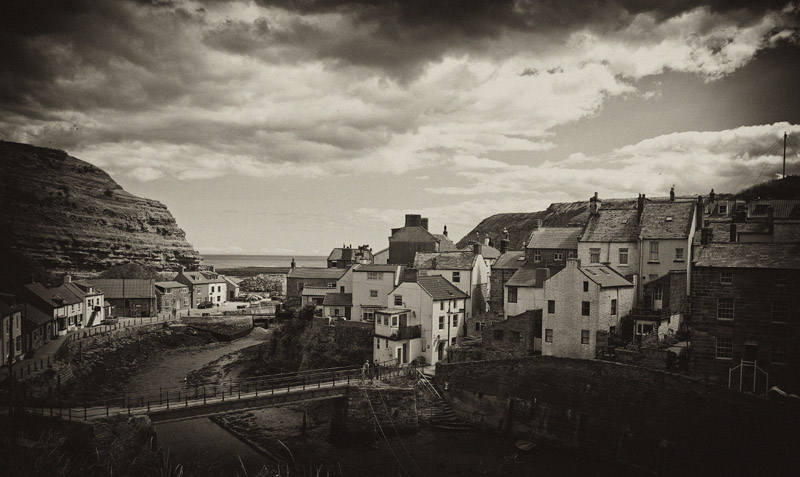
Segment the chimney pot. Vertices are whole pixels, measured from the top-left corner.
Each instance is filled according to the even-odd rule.
[[[673,185],[670,190],[670,195],[669,193],[670,199],[670,201],[674,202],[675,200],[675,186]]]
[[[448,233],[446,223],[443,228],[443,235],[446,237],[448,237]]]
[[[477,254],[482,254],[482,244],[478,242],[477,242],[473,244],[473,250],[474,254],[479,255]]]
[[[500,242],[500,252],[505,254],[508,250],[508,248],[510,240],[506,238],[502,238]]]

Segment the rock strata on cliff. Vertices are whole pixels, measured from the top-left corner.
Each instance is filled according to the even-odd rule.
[[[90,275],[111,266],[129,262],[136,262],[164,270],[196,264],[200,256],[186,240],[184,231],[179,228],[167,207],[158,201],[137,197],[125,191],[105,172],[62,151],[9,142],[0,142],[0,226],[3,232],[0,242],[0,255],[23,257],[51,273],[77,272],[83,275]]]

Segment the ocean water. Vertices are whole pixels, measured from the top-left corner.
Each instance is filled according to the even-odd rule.
[[[218,269],[253,267],[289,267],[293,257],[297,266],[306,267],[326,267],[327,263],[327,256],[309,256],[271,255],[203,255],[203,264],[212,265]]]

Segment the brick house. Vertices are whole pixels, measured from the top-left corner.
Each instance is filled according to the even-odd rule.
[[[157,301],[157,307],[159,312],[171,312],[191,308],[191,294],[188,285],[174,281],[162,281],[154,283]]]
[[[589,359],[594,359],[598,349],[606,346],[609,333],[615,332],[621,318],[631,312],[634,299],[634,285],[609,266],[591,264],[587,266],[580,266],[579,259],[567,259],[567,266],[544,282],[544,296],[546,304],[543,310],[542,324],[544,337],[542,348],[543,355]]]
[[[432,252],[418,252],[414,261],[414,267],[419,271],[419,275],[426,275],[430,276],[437,275],[445,277],[449,281],[467,295],[466,312],[466,318],[487,312],[487,299],[489,295],[489,285],[490,269],[482,257],[482,244],[473,244],[472,250],[466,251]]]
[[[504,308],[505,300],[504,286],[514,274],[525,262],[525,251],[507,251],[500,255],[491,268],[489,305],[490,311],[501,313]]]
[[[566,259],[578,257],[578,242],[583,229],[579,227],[538,227],[531,232],[525,252],[526,261],[536,267],[545,268],[550,268],[552,273],[556,273],[566,265]]]
[[[434,252],[457,251],[457,247],[448,239],[446,225],[442,234],[434,234],[428,231],[428,219],[415,214],[405,214],[405,227],[392,229],[389,239],[389,254],[387,264],[410,266],[414,263],[416,252]]]
[[[688,310],[688,297],[686,293],[686,273],[679,270],[674,270],[656,279],[643,285],[643,299],[640,305],[634,307],[632,315],[634,322],[634,336],[639,339],[652,333],[657,333],[660,340],[668,336],[676,336],[679,330],[685,330],[684,316]]]
[[[695,264],[691,289],[691,368],[693,373],[703,376],[713,382],[728,385],[730,371],[732,387],[759,392],[765,391],[766,386],[778,386],[788,392],[800,393],[800,295],[797,288],[800,281],[800,244],[716,243],[701,247]],[[765,373],[754,372],[753,364],[768,374],[768,384]]]
[[[331,268],[305,267],[290,268],[287,278],[287,300],[288,306],[298,306],[302,302],[301,298],[303,290],[307,287],[316,288],[329,288],[331,292],[336,292],[337,282],[347,271],[347,269]]]
[[[182,267],[180,271],[176,276],[174,281],[187,285],[190,291],[192,307],[195,307],[202,303],[210,303],[217,305],[227,302],[228,296],[228,285],[225,279],[212,272],[195,270],[189,272]]]

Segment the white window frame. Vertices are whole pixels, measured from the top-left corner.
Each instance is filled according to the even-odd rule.
[[[685,249],[682,247],[676,247],[675,250],[675,260],[678,261],[684,261],[685,259]]]
[[[715,358],[722,360],[731,360],[733,356],[733,339],[724,337],[715,337]],[[720,343],[721,339],[725,341],[725,343]]]
[[[735,319],[735,299],[731,298],[717,298],[717,311],[716,315],[718,320],[731,321]],[[727,305],[728,302],[730,302],[730,307],[726,306],[720,306],[724,304]]]
[[[550,343],[554,342],[553,341],[553,329],[545,329],[545,342]]]
[[[507,286],[508,290],[508,297],[507,299],[508,303],[517,303],[518,299],[518,288],[515,286]],[[513,300],[512,297],[512,292],[513,294]]]
[[[590,345],[590,341],[591,335],[590,330],[581,330],[581,344],[584,345]]]
[[[540,262],[541,260],[541,250],[534,250],[533,252],[533,256],[534,262]]]
[[[732,284],[733,282],[733,272],[731,271],[721,271],[720,274],[720,284]]]
[[[619,251],[619,264],[622,265],[627,265],[629,256],[628,248],[620,248]]]
[[[599,248],[590,248],[590,263],[600,263],[600,259],[601,249]]]
[[[459,271],[456,271],[452,272],[452,282],[455,283],[459,283],[460,281],[460,273]]]
[[[653,241],[649,242],[649,261],[652,262],[658,262],[659,260],[659,242],[657,241]]]
[[[563,252],[554,252],[554,261],[563,261],[564,257],[564,256]]]

